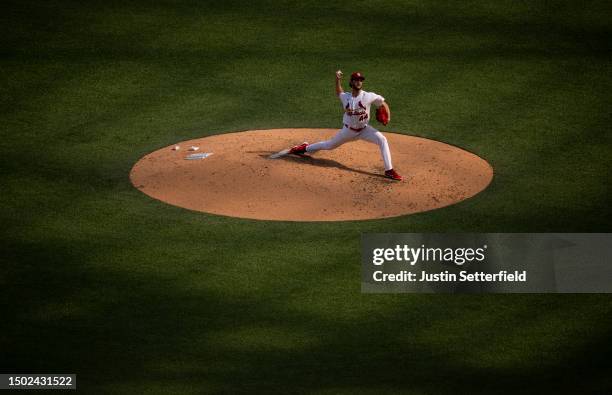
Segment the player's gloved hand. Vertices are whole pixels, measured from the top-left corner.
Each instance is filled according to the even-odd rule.
[[[389,123],[390,119],[390,115],[387,111],[386,107],[384,106],[380,106],[376,111],[376,117],[377,121],[386,126]]]

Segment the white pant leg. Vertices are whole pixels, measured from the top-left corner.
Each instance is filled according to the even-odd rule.
[[[359,136],[359,134],[345,127],[337,132],[330,140],[323,141],[308,145],[306,149],[307,152],[314,152],[320,150],[331,150],[349,141],[353,140]]]
[[[392,164],[391,155],[388,143],[386,137],[379,131],[369,125],[358,135],[358,139],[359,138],[378,145],[380,149],[382,156],[384,162],[385,170],[389,170],[393,168]]]

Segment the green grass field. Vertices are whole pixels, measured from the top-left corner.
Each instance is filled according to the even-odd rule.
[[[611,393],[612,298],[605,295],[361,295],[360,290],[360,233],[384,232],[611,232],[610,198],[612,78],[612,7],[609,2],[534,1],[464,2],[386,0],[377,2],[256,1],[252,2],[145,1],[7,1],[0,16],[1,128],[0,150],[1,302],[0,373],[76,373],[79,390],[89,393],[217,393],[222,392],[468,394],[513,393]],[[291,223],[243,220],[192,212],[154,201],[131,186],[127,173],[142,155],[178,141],[237,130],[285,127],[340,127],[341,111],[333,94],[334,70],[361,70],[367,77],[365,88],[384,95],[394,111],[389,130],[436,139],[462,147],[487,159],[495,169],[495,179],[486,191],[460,204],[426,213],[383,220],[330,223]]]

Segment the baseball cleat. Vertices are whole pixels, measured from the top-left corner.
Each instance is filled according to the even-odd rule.
[[[401,181],[403,180],[402,176],[397,173],[394,169],[390,169],[385,171],[385,177],[392,179],[392,180]]]
[[[306,148],[309,144],[306,142],[303,143],[303,144],[292,147],[289,151],[289,154],[294,154],[301,155],[305,153],[306,153]]]

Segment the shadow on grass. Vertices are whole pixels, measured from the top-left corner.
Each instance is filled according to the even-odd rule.
[[[179,383],[197,392],[309,392],[315,390],[352,393],[359,391],[387,392],[484,393],[540,393],[555,390],[563,392],[596,393],[609,385],[612,346],[607,338],[612,306],[596,296],[548,295],[467,296],[447,295],[381,295],[337,294],[325,303],[316,294],[329,276],[328,267],[311,265],[306,257],[292,260],[312,270],[281,289],[263,279],[251,292],[237,293],[230,288],[221,290],[200,272],[179,267],[169,276],[137,269],[139,257],[124,269],[113,260],[112,246],[92,242],[76,244],[52,241],[32,244],[12,242],[4,252],[11,263],[6,273],[2,351],[0,366],[3,372],[75,372],[81,389],[108,391],[112,389],[169,390]],[[553,318],[573,315],[572,310],[591,332]],[[90,264],[91,256],[108,255],[108,264]],[[345,308],[353,309],[354,319],[346,319]],[[214,259],[202,263],[215,266]]]

